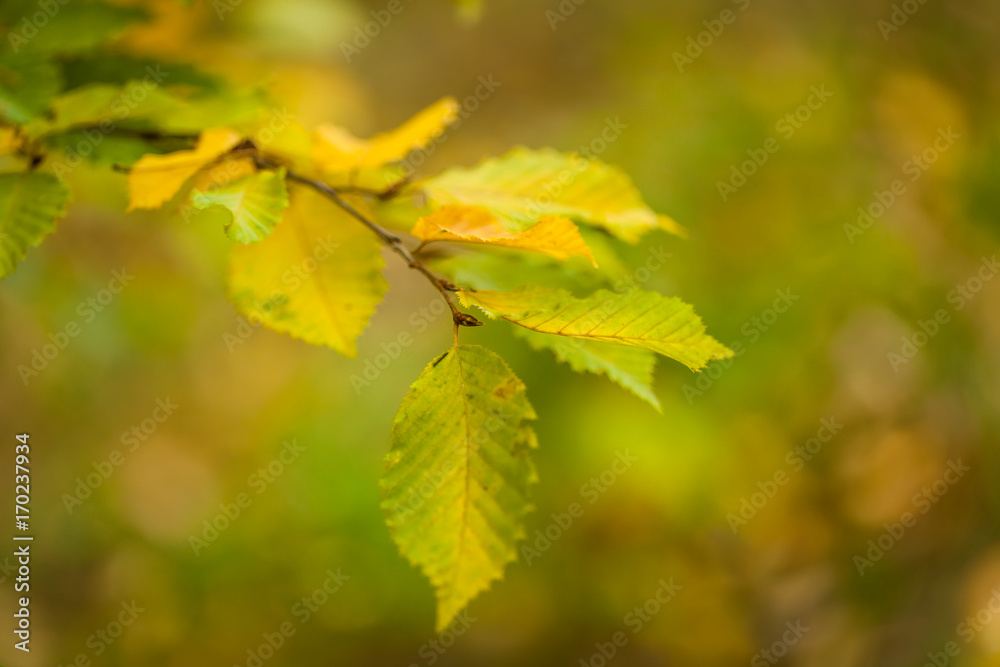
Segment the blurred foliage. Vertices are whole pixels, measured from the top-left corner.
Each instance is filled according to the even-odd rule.
[[[174,3],[144,3],[154,20],[121,34],[120,45],[157,62],[195,63],[238,84],[226,95],[185,66],[172,71],[190,96],[234,117],[257,106],[256,88],[284,101],[303,126],[332,121],[367,137],[450,93],[470,111],[418,171],[425,175],[517,146],[592,147],[610,122],[627,126],[599,155],[632,175],[654,209],[668,213],[691,232],[687,241],[659,233],[632,249],[609,238],[624,267],[643,267],[654,253],[670,255],[660,271],[623,268],[623,278],[696,304],[718,339],[741,353],[699,375],[664,364],[656,380],[663,415],[603,378],[575,375],[492,321],[464,339],[496,348],[528,387],[540,443],[529,546],[576,502],[584,511],[545,551],[509,566],[504,584],[470,604],[470,625],[436,665],[580,664],[621,629],[630,639],[613,660],[624,665],[745,663],[773,644],[796,619],[810,629],[781,662],[808,665],[916,665],[954,640],[962,651],[950,664],[1000,665],[1000,618],[981,625],[968,642],[958,625],[980,612],[1000,585],[998,418],[1000,411],[1000,297],[996,281],[974,281],[998,247],[1000,7],[986,0],[926,3],[886,40],[878,24],[893,14],[893,2],[585,2],[551,27],[560,3],[487,2],[477,23],[461,22],[447,3],[407,4],[347,63],[342,48],[388,4],[309,0]],[[28,657],[0,647],[4,664],[65,665],[82,652],[99,665],[239,665],[287,620],[297,630],[265,664],[430,664],[433,606],[426,581],[398,555],[382,522],[377,485],[393,414],[414,377],[451,341],[449,316],[434,307],[436,293],[389,265],[390,292],[351,360],[261,329],[244,330],[223,292],[227,244],[216,219],[122,212],[127,200],[125,177],[83,163],[68,176],[75,199],[71,213],[0,289],[0,421],[11,434],[28,429],[34,446],[34,649]],[[253,501],[208,547],[194,554],[188,540],[243,492]],[[70,514],[63,499],[117,448],[126,461]],[[100,657],[87,639],[116,618],[123,600],[146,609]],[[860,577],[855,561],[909,511],[916,523]],[[81,330],[26,386],[17,372],[71,323]],[[636,633],[626,619],[671,578],[684,588]],[[292,609],[338,569],[351,578],[304,622]],[[788,480],[734,535],[727,520],[781,471]],[[773,137],[780,147],[724,202],[718,188]],[[898,178],[906,189],[853,243],[846,231]],[[905,166],[950,126],[959,138],[912,182]],[[674,60],[728,8],[736,18],[680,72]],[[789,136],[778,125],[823,85],[834,94]],[[950,318],[895,372],[890,362],[942,308]],[[264,470],[292,439],[306,449],[258,494]],[[795,456],[830,418],[843,427],[797,470]],[[93,54],[57,55],[67,87]],[[179,407],[149,435],[141,426],[167,397]],[[958,458],[971,469],[941,495],[933,487]],[[104,304],[101,299],[122,267],[134,279]],[[480,76],[501,83],[487,100],[474,99]],[[183,131],[194,118],[149,104]],[[637,460],[607,485],[619,451]],[[133,452],[123,439],[135,427],[143,436]],[[467,267],[485,282],[512,278]],[[779,289],[798,297],[779,314]],[[3,609],[14,607],[13,591],[4,587]],[[357,393],[351,376],[374,378]]]

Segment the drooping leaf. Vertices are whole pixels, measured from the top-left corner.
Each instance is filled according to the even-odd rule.
[[[587,372],[603,375],[660,411],[660,403],[652,387],[656,356],[648,350],[570,337],[547,335],[519,327],[515,329],[516,335],[526,340],[534,350],[550,350],[560,362],[566,363],[576,372]]]
[[[283,213],[288,204],[288,195],[285,184],[285,173],[283,168],[275,171],[263,171],[224,186],[204,192],[195,191],[192,196],[193,205],[200,210],[216,205],[226,208],[231,214],[231,222],[224,227],[229,238],[244,244],[260,241],[268,235],[280,221]]]
[[[242,140],[240,135],[226,128],[217,128],[204,131],[201,136],[197,146],[194,150],[179,151],[165,155],[150,155],[142,157],[132,168],[128,177],[130,204],[128,210],[158,208],[168,201],[177,193],[187,180],[202,168],[237,145]]]
[[[57,95],[62,84],[58,66],[49,59],[24,53],[17,55],[6,53],[0,56],[0,118],[16,124],[24,124],[44,114],[53,98]]]
[[[65,215],[70,195],[64,183],[51,174],[36,172],[0,175],[0,278],[13,272],[18,262],[25,257],[28,248],[38,245],[44,237],[53,231],[57,220]]]
[[[296,188],[291,191],[291,202],[281,223],[261,242],[233,247],[229,273],[229,296],[240,311],[252,321],[260,321],[267,327],[315,345],[325,345],[347,356],[356,356],[356,339],[365,328],[388,286],[380,271],[384,264],[377,238],[339,208],[310,189]],[[363,200],[350,198],[350,203],[361,211],[366,211]]]
[[[551,149],[533,150],[518,148],[499,158],[489,159],[470,169],[450,169],[419,184],[430,203],[436,207],[452,204],[482,206],[493,212],[510,230],[521,230],[535,223],[544,215],[561,216],[600,227],[628,242],[636,242],[641,235],[650,230],[658,228],[681,234],[681,228],[668,217],[656,214],[646,205],[626,174],[619,169],[575,154],[563,154]]]
[[[393,441],[382,480],[383,506],[392,535],[402,554],[425,573],[437,592],[437,632],[441,632],[468,602],[502,576],[505,565],[517,558],[516,543],[524,537],[523,516],[531,510],[528,487],[538,479],[528,453],[536,445],[535,434],[526,421],[537,417],[525,394],[525,387],[499,356],[484,347],[461,345],[426,367],[405,397],[393,424]]]
[[[617,293],[602,289],[586,298],[577,298],[563,290],[534,286],[526,286],[510,292],[476,291],[463,291],[458,294],[465,306],[476,305],[492,317],[500,317],[520,326],[537,332],[642,348],[674,359],[697,371],[712,360],[732,357],[732,352],[705,332],[704,324],[691,307],[679,299],[639,290]]]
[[[418,220],[411,233],[423,242],[440,241],[454,241],[492,245],[540,252],[559,259],[565,259],[574,255],[588,258],[596,267],[596,262],[591,252],[574,223],[568,219],[556,216],[543,216],[538,223],[520,233],[512,232],[502,225],[490,210],[479,206],[445,206]]]
[[[314,157],[317,165],[323,170],[329,172],[344,172],[376,168],[391,162],[402,160],[412,151],[425,146],[442,133],[457,117],[459,107],[456,101],[449,97],[438,101],[395,129],[366,140],[357,138],[345,129],[328,124],[318,127],[316,131],[317,140],[314,149]]]

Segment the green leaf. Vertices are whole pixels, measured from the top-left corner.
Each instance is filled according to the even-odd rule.
[[[131,165],[145,155],[167,153],[185,148],[190,142],[178,139],[167,139],[155,140],[124,134],[113,133],[98,135],[101,141],[95,141],[93,131],[89,133],[82,131],[70,131],[46,138],[45,144],[53,149],[84,158],[91,162],[110,167],[116,165]],[[60,161],[57,156],[53,162]]]
[[[619,169],[575,154],[563,154],[551,149],[533,150],[518,148],[499,158],[492,158],[471,169],[450,169],[419,184],[431,205],[437,207],[453,204],[484,206],[490,210],[512,231],[519,231],[531,226],[543,215],[559,215],[602,228],[628,242],[636,242],[643,233],[658,228],[681,234],[681,228],[668,217],[658,215],[646,205],[626,174]]]
[[[0,117],[15,124],[22,125],[45,113],[52,100],[59,91],[62,85],[60,73],[56,64],[47,59],[23,54],[15,56],[5,54],[0,57]]]
[[[705,332],[704,324],[691,307],[675,297],[665,297],[657,293],[635,290],[622,293],[600,290],[586,298],[577,298],[563,290],[526,285],[512,292],[474,291],[460,291],[459,296],[465,306],[476,305],[492,317],[501,317],[515,324],[537,332],[642,348],[674,359],[694,370],[700,370],[711,360],[729,358],[733,353]]]
[[[78,0],[57,3],[54,13],[43,12],[38,2],[33,0],[7,1],[0,15],[8,27],[7,40],[15,52],[46,53],[71,53],[90,49],[118,35],[133,23],[147,19],[150,14],[141,8]],[[34,18],[40,15],[46,17],[44,22]]]
[[[122,86],[103,84],[93,84],[79,88],[51,99],[51,118],[38,119],[26,128],[29,136],[36,137],[44,135],[49,136],[80,127],[89,127],[95,138],[99,139],[111,134],[121,126],[138,122],[155,115],[168,115],[176,110],[183,103],[168,92],[158,87],[148,88],[140,82],[134,81]]]
[[[325,345],[347,356],[356,357],[356,339],[365,328],[388,286],[380,271],[384,264],[377,238],[342,210],[312,190],[298,188],[291,191],[291,202],[282,222],[264,239],[257,243],[234,246],[231,257],[229,279],[230,297],[240,311],[252,321],[315,345]],[[350,203],[363,212],[367,212],[363,199],[349,198]]]
[[[168,133],[197,133],[206,127],[219,126],[230,126],[240,128],[260,122],[262,116],[266,121],[278,117],[274,104],[261,89],[237,89],[223,88],[218,91],[206,92],[183,98],[182,103],[168,113],[154,115],[153,121],[158,129]]]
[[[656,357],[653,353],[643,349],[568,337],[547,335],[519,327],[515,331],[516,335],[526,340],[534,350],[551,350],[560,362],[566,363],[576,372],[586,372],[603,375],[660,411],[660,403],[652,387]]]
[[[529,488],[538,478],[528,454],[537,445],[534,433],[526,421],[537,417],[526,397],[524,386],[499,356],[484,347],[463,345],[451,350],[425,368],[404,399],[393,425],[393,441],[381,483],[384,509],[392,535],[402,554],[425,573],[437,592],[437,632],[443,631],[460,609],[502,575],[505,565],[517,558],[516,543],[525,536],[523,517],[530,511]]]
[[[218,78],[203,72],[188,64],[162,61],[157,59],[136,57],[121,53],[78,53],[63,60],[63,71],[67,90],[90,84],[105,84],[122,86],[130,81],[141,81],[145,78],[150,81],[163,80],[165,85],[174,86],[183,85],[201,89],[212,90],[221,88],[223,84]]]
[[[285,172],[283,168],[276,171],[263,171],[225,186],[205,192],[194,192],[192,199],[193,205],[200,210],[213,206],[221,206],[229,210],[232,216],[230,223],[225,226],[225,230],[230,239],[246,244],[259,241],[269,235],[281,219],[283,213],[289,203],[285,182]]]
[[[54,231],[57,220],[66,214],[66,206],[69,200],[69,193],[64,183],[51,174],[36,172],[0,175],[0,278],[13,272],[18,262],[25,257],[28,248],[38,245],[46,235]]]

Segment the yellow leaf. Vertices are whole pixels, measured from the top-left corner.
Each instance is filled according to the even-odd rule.
[[[657,214],[648,207],[627,175],[620,169],[574,154],[563,154],[551,149],[533,150],[518,147],[502,157],[489,159],[472,168],[452,168],[418,185],[434,208],[451,204],[484,206],[495,214],[507,227],[523,230],[546,215],[559,216],[602,228],[626,242],[635,243],[646,232],[658,228],[683,236],[685,231],[669,217]]]
[[[585,298],[578,298],[564,290],[533,286],[524,286],[511,292],[461,290],[458,295],[465,306],[475,305],[492,317],[500,317],[532,331],[597,342],[611,343],[646,349],[679,361],[695,371],[702,369],[709,361],[730,358],[733,352],[706,333],[704,324],[691,306],[676,298],[639,290],[618,293],[602,289]]]
[[[574,255],[585,257],[597,266],[592,254],[573,222],[566,218],[555,216],[543,216],[537,224],[520,233],[509,231],[488,208],[478,206],[447,205],[418,220],[411,233],[423,242],[440,241],[453,241],[493,245],[539,252],[562,260]]]
[[[426,146],[446,129],[457,117],[459,106],[455,100],[449,97],[434,103],[394,130],[376,136],[369,140],[359,139],[343,128],[327,124],[317,127],[314,151],[315,160],[320,169],[329,172],[346,172],[362,169],[376,168],[391,162],[402,160],[413,150]]]
[[[224,128],[208,129],[203,132],[195,149],[175,152],[164,155],[145,155],[132,168],[128,178],[130,203],[127,211],[158,208],[171,199],[181,188],[187,180],[204,167],[239,144],[243,137],[234,131]]]
[[[280,222],[269,235],[258,242],[234,247],[230,260],[229,289],[231,299],[249,320],[315,345],[325,345],[347,356],[356,357],[356,339],[365,328],[388,286],[380,271],[384,264],[377,238],[341,209],[310,189],[296,188],[291,193],[291,203]],[[363,199],[348,198],[352,206],[367,214]]]

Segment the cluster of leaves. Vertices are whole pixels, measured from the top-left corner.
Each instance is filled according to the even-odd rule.
[[[309,130],[286,118],[278,126],[257,93],[233,90],[184,66],[170,67],[168,78],[149,87],[143,73],[160,65],[94,47],[141,15],[117,8],[67,39],[57,31],[24,45],[24,54],[0,60],[0,195],[0,274],[6,275],[65,215],[69,194],[61,178],[75,156],[128,170],[129,210],[176,206],[186,213],[215,210],[233,242],[228,279],[229,296],[242,313],[269,328],[349,356],[387,290],[382,249],[386,247],[435,287],[452,310],[455,345],[428,365],[410,389],[394,421],[382,485],[386,519],[401,553],[424,572],[437,591],[439,630],[515,561],[536,474],[530,455],[537,442],[530,424],[535,417],[523,384],[497,354],[481,346],[458,344],[459,327],[482,324],[460,306],[508,322],[534,349],[548,351],[577,371],[601,374],[659,409],[651,383],[657,353],[697,370],[732,353],[710,336],[692,308],[678,299],[639,289],[576,294],[550,277],[584,272],[597,285],[608,282],[597,261],[615,263],[611,239],[633,244],[651,230],[682,231],[673,221],[650,210],[623,171],[594,159],[555,151],[519,148],[471,168],[456,168],[416,181],[405,176],[404,160],[437,139],[458,116],[456,101],[443,98],[392,131],[365,140],[331,124]],[[136,84],[147,93],[122,111],[118,107]],[[463,247],[465,252],[430,252],[429,244]],[[294,266],[303,269],[293,281],[287,277]]]

